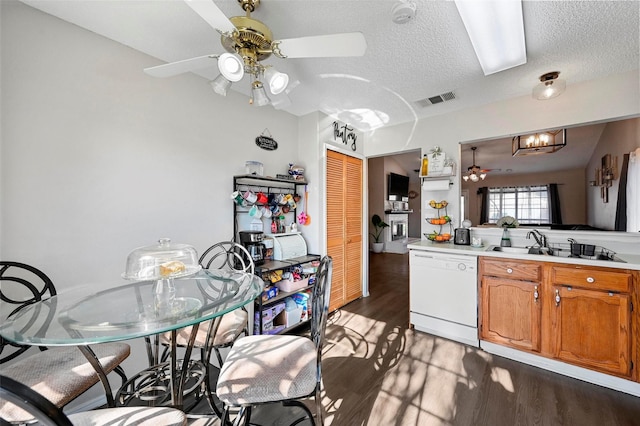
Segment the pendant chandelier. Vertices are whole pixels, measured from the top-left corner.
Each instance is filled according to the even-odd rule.
[[[561,129],[561,130],[541,132],[525,135],[521,135],[515,136],[512,140],[512,156],[520,155],[518,156],[535,154],[552,153],[556,152],[565,146],[566,146],[566,129]]]
[[[466,174],[462,176],[464,181],[468,181],[477,182],[486,178],[486,171],[481,169],[479,166],[475,165],[475,152],[478,147],[473,147],[471,148],[473,155],[473,161],[472,166],[468,167],[468,170]]]

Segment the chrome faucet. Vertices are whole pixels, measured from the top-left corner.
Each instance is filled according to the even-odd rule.
[[[526,238],[529,239],[532,237],[536,242],[539,247],[548,248],[547,241],[547,237],[539,231],[535,229],[533,230],[528,232]]]

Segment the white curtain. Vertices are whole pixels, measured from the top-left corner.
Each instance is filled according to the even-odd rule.
[[[629,160],[627,178],[627,187],[626,191],[627,201],[627,232],[640,232],[640,147],[634,151],[630,153]]]

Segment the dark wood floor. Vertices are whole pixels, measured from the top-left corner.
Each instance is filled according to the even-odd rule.
[[[323,403],[327,414],[327,423],[334,426],[357,425],[496,425],[574,425],[578,426],[640,425],[640,398],[590,384],[489,354],[475,348],[408,329],[408,255],[371,253],[370,297],[360,299],[338,310],[330,317],[323,360],[323,372],[325,395]]]

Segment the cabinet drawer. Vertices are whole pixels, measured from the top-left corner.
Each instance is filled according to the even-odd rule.
[[[537,282],[541,280],[541,265],[537,263],[522,261],[523,260],[502,259],[498,260],[494,259],[481,258],[481,273],[486,276],[493,276],[517,280],[535,281]]]
[[[554,285],[565,285],[569,286],[625,293],[630,292],[631,274],[627,272],[606,270],[584,269],[577,267],[561,266],[554,266],[552,269],[551,280]]]

